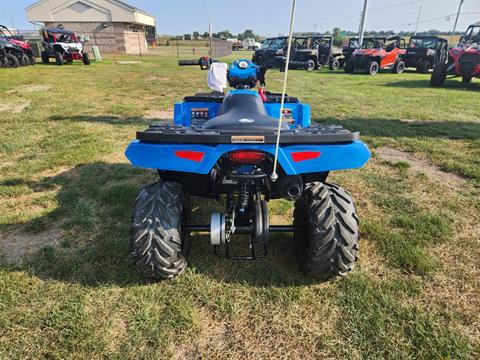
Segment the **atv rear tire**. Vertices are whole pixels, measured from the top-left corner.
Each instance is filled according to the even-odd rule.
[[[158,280],[171,278],[183,272],[188,265],[183,251],[185,246],[182,236],[182,226],[184,207],[184,195],[180,184],[172,182],[159,182],[143,188],[140,192],[136,200],[132,218],[131,238],[132,256],[135,264],[145,277]]]
[[[444,84],[446,79],[447,73],[447,64],[438,64],[434,69],[432,74],[431,77],[431,86],[436,87],[442,87]]]
[[[56,52],[55,55],[56,64],[60,66],[63,65],[64,62],[63,55],[61,52]]]
[[[305,227],[305,232],[295,234],[295,242],[300,263],[306,273],[316,278],[325,280],[338,276],[344,276],[352,270],[356,261],[359,244],[358,218],[353,200],[347,192],[337,185],[317,182],[308,184],[302,196],[295,204],[294,219],[295,226]]]
[[[406,63],[400,60],[398,61],[397,61],[393,67],[392,72],[395,74],[401,74],[405,71],[406,67]]]
[[[368,73],[371,75],[376,75],[379,71],[379,63],[376,61],[371,61],[368,68]]]
[[[4,66],[8,68],[18,68],[20,64],[19,65],[19,61],[17,57],[11,54],[6,54],[4,60]]]
[[[84,65],[89,65],[91,64],[88,53],[85,52],[81,55],[83,55],[82,58]]]
[[[316,60],[310,59],[306,62],[308,62],[307,70],[310,71],[312,71],[316,69],[317,67],[317,65],[315,61]]]
[[[45,51],[42,51],[41,53],[41,57],[42,63],[47,64],[49,63],[49,57]]]
[[[337,70],[340,68],[340,64],[339,60],[335,59],[333,60],[332,60],[329,66],[330,70],[336,71]]]

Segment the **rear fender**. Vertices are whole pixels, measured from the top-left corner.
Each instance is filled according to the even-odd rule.
[[[262,151],[273,156],[275,155],[275,144],[261,144],[257,145],[233,144],[208,145],[192,144],[155,144],[142,142],[135,140],[128,147],[125,154],[131,163],[136,167],[156,169],[170,171],[188,172],[202,174],[208,174],[221,156],[231,151],[248,149]],[[316,145],[302,145],[280,146],[279,151],[279,164],[287,175],[294,175],[308,173],[350,169],[362,167],[369,159],[371,155],[366,145],[359,141],[349,143]],[[194,155],[192,160],[184,157],[185,152]]]

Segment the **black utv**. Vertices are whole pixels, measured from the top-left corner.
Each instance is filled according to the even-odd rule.
[[[23,60],[25,53],[18,47],[12,44],[7,41],[0,39],[0,67],[16,68],[19,66],[23,65]]]
[[[402,58],[406,65],[406,67],[411,67],[416,68],[417,71],[421,73],[427,73],[437,65],[446,63],[448,58],[448,42],[446,39],[436,36],[412,36],[407,48],[406,54],[402,55]]]
[[[292,40],[292,51],[290,61],[308,64],[307,69],[312,70],[320,68],[324,66],[329,66],[331,70],[336,70],[343,64],[341,52],[335,52],[333,46],[333,38],[329,36],[315,35],[317,36],[294,36]],[[261,48],[254,53],[252,61],[260,66],[272,62],[277,62],[279,58],[284,58],[287,52],[288,38],[286,37],[267,38],[263,43]]]

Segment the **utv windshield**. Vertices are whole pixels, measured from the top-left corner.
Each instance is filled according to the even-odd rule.
[[[422,48],[435,49],[438,41],[436,38],[411,38],[408,47],[411,48]]]
[[[475,25],[477,26],[470,26],[467,30],[464,36],[461,38],[460,43],[461,44],[476,43],[480,44],[480,25]]]
[[[361,49],[379,49],[383,48],[384,44],[384,42],[383,40],[375,39],[365,39],[362,43]]]
[[[350,39],[348,44],[348,48],[352,48],[357,49],[358,47],[358,39],[356,38],[352,39]]]
[[[271,44],[272,44],[273,40],[274,39],[266,39],[261,45],[261,49],[263,50],[268,49]]]
[[[268,48],[268,50],[279,50],[283,48],[284,44],[286,39],[284,38],[276,38],[278,39],[273,39],[271,44]]]

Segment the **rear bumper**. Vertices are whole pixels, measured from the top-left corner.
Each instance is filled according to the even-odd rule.
[[[219,159],[226,153],[237,150],[257,150],[275,156],[275,144],[219,144],[215,145],[199,144],[161,144],[149,143],[135,140],[128,147],[125,154],[129,161],[136,167],[156,169],[167,171],[187,172],[201,174],[208,174]],[[279,164],[287,175],[292,175],[350,169],[362,167],[369,159],[371,155],[366,145],[360,141],[356,140],[348,143],[330,144],[317,144],[283,145],[279,147]],[[302,161],[294,160],[294,154],[302,152],[320,152],[318,157]],[[186,159],[178,155],[180,152],[194,152],[199,156],[194,160]]]

